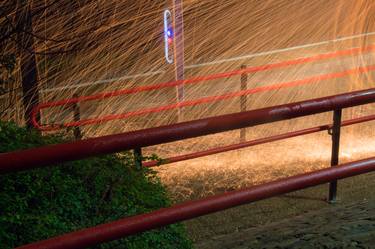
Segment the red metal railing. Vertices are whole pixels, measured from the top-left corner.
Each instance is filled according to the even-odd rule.
[[[314,56],[259,66],[251,67],[239,70],[183,80],[169,82],[148,86],[144,86],[98,94],[89,96],[84,96],[53,102],[39,104],[33,109],[32,116],[32,121],[35,128],[46,131],[56,130],[61,128],[74,127],[97,124],[113,120],[123,119],[136,116],[176,109],[183,107],[194,106],[206,103],[215,102],[266,91],[314,83],[319,81],[344,77],[350,75],[363,73],[375,70],[375,66],[360,67],[334,73],[320,75],[300,80],[276,84],[268,86],[253,88],[253,89],[238,91],[216,96],[212,96],[194,100],[180,102],[172,104],[145,109],[138,110],[120,114],[109,115],[102,117],[92,118],[59,124],[42,125],[38,123],[37,116],[40,111],[47,108],[75,104],[86,101],[99,100],[128,94],[132,94],[146,91],[161,90],[159,89],[174,87],[182,84],[189,85],[207,82],[212,80],[226,78],[247,73],[251,73],[286,67],[293,65],[297,65],[345,56],[352,55],[356,55],[375,51],[375,46],[367,46],[369,47],[347,49],[330,53],[316,55]]]
[[[346,108],[375,102],[375,88],[371,89],[327,97],[259,109],[255,110],[225,115],[180,123],[119,134],[87,139],[63,144],[53,145],[16,152],[0,154],[0,161],[4,162],[0,167],[0,173],[12,172],[44,166],[60,162],[83,159],[87,157],[144,147],[191,138],[259,125],[279,121]]]
[[[337,166],[340,137],[341,117],[342,109],[375,102],[375,88],[366,90],[271,107],[250,111],[209,118],[115,135],[77,141],[63,144],[53,145],[13,152],[0,154],[0,174],[36,168],[60,162],[82,159],[87,157],[133,149],[140,153],[140,148],[190,138],[285,120],[331,111],[334,111],[334,122],[332,126],[332,155],[331,166]],[[375,158],[370,158],[366,160],[355,162],[332,168],[292,177],[251,188],[231,192],[200,200],[193,201],[162,209],[146,214],[131,217],[64,235],[21,247],[25,249],[40,248],[57,249],[82,248],[99,244],[169,224],[259,200],[324,183],[330,182],[330,200],[334,200],[336,192],[336,180],[368,172],[375,170]],[[346,122],[347,125],[356,123],[361,120],[351,120]],[[366,117],[360,121],[365,121]]]
[[[152,212],[123,219],[59,236],[54,238],[19,247],[18,249],[80,249],[111,241],[142,232],[186,220],[245,204],[306,188],[330,182],[334,180],[341,179],[375,171],[375,157],[369,159],[350,163],[301,175],[286,178],[253,187],[226,193],[203,199],[187,202]]]
[[[154,160],[154,161],[143,162],[143,167],[153,167],[168,164],[179,162],[202,157],[216,154],[231,151],[258,145],[286,139],[314,133],[324,131],[328,131],[333,128],[333,124],[327,124],[319,126],[296,131],[258,139],[230,145],[197,152],[163,159],[164,160],[158,161]],[[341,127],[367,122],[375,120],[375,115],[370,115],[362,117],[348,120],[342,122]]]

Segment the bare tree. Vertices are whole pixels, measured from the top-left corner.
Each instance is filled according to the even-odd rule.
[[[0,28],[2,36],[0,36],[0,46],[1,50],[0,57],[0,69],[2,73],[0,89],[0,94],[4,94],[10,91],[14,90],[14,77],[13,73],[16,62],[16,57],[18,57],[20,66],[21,78],[21,87],[23,92],[23,96],[22,100],[24,108],[24,115],[27,126],[32,127],[31,118],[30,120],[32,107],[38,103],[38,74],[36,60],[34,50],[34,44],[32,18],[31,7],[32,1],[20,0],[9,0],[3,2],[0,11]]]
[[[47,4],[41,4],[41,1],[34,1],[38,3],[36,5],[33,0],[4,0],[0,5],[0,96],[5,94],[11,91],[18,90],[14,83],[13,73],[17,58],[20,71],[20,86],[23,94],[22,101],[24,109],[24,117],[27,127],[32,127],[31,115],[34,107],[39,103],[38,84],[38,68],[36,55],[47,55],[51,56],[77,50],[78,46],[74,48],[74,38],[70,38],[66,40],[57,40],[49,39],[36,33],[33,26],[33,18],[40,16],[49,9],[56,10],[60,7],[74,9],[76,1],[51,1]],[[69,51],[65,50],[59,50],[35,52],[35,40],[44,42],[45,41],[59,43],[71,43],[71,48]],[[75,37],[77,41],[79,37]]]

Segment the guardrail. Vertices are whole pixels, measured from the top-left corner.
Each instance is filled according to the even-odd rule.
[[[86,139],[68,143],[53,145],[13,152],[0,154],[0,174],[25,170],[46,166],[60,162],[83,159],[88,157],[134,149],[139,166],[141,163],[141,149],[144,147],[238,129],[332,111],[334,112],[333,125],[321,128],[331,128],[332,142],[332,151],[331,166],[337,166],[339,158],[340,130],[342,109],[375,102],[375,88],[370,89],[282,105],[244,112],[226,115],[170,125],[103,137]],[[329,200],[334,202],[336,194],[337,179],[353,176],[375,170],[375,157],[365,160],[352,163],[337,167],[322,170],[273,182],[256,187],[228,193],[200,200],[189,202],[146,214],[132,217],[65,235],[45,241],[38,242],[21,248],[81,248],[98,244],[165,225],[210,213],[288,192],[324,183],[330,182]],[[346,122],[347,125],[372,119],[366,117],[361,120],[351,120]]]
[[[69,105],[75,105],[82,102],[107,99],[113,97],[143,92],[152,91],[184,85],[190,85],[199,84],[218,79],[229,78],[235,76],[281,68],[326,60],[346,56],[351,56],[373,52],[375,51],[375,45],[363,47],[344,50],[291,60],[276,63],[244,68],[228,72],[187,79],[161,83],[153,85],[136,87],[128,89],[118,90],[110,92],[106,92],[88,96],[74,97],[74,98],[40,104],[34,107],[32,113],[32,122],[35,128],[44,131],[51,131],[71,127],[77,127],[87,125],[99,124],[105,122],[153,113],[177,109],[184,107],[194,106],[202,104],[215,102],[262,92],[303,85],[314,83],[325,80],[335,79],[351,75],[364,73],[375,70],[375,66],[358,67],[338,72],[313,76],[308,78],[287,82],[279,83],[267,86],[259,87],[251,89],[242,89],[238,91],[215,96],[211,96],[193,100],[178,102],[166,105],[132,111],[125,113],[108,115],[100,117],[73,121],[59,124],[51,124],[43,125],[38,123],[37,117],[41,110],[53,107]]]

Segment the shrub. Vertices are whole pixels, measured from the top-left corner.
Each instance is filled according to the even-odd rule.
[[[135,170],[132,153],[125,152],[120,155],[110,155],[97,157],[85,160],[66,163],[50,167],[15,173],[0,176],[0,242],[1,248],[10,248],[87,227],[168,206],[170,204],[164,188],[153,171],[147,169]],[[181,223],[101,245],[95,248],[162,249],[186,249],[191,248],[191,243],[185,236],[185,232]],[[0,152],[6,152],[61,142],[67,139],[60,135],[42,136],[37,132],[18,127],[12,123],[5,123],[0,121]]]

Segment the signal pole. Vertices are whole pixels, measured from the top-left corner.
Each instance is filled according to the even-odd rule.
[[[184,32],[183,9],[183,0],[173,0],[174,17],[173,19],[175,35],[174,44],[174,56],[175,78],[178,82],[184,80]],[[179,103],[184,101],[184,84],[183,82],[176,87],[177,95],[177,102]],[[178,120],[179,122],[183,120],[182,108],[178,108]]]

